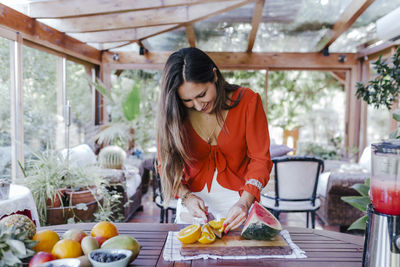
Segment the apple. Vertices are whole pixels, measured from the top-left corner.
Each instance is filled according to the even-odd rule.
[[[39,264],[54,260],[56,260],[55,255],[54,257],[51,253],[45,252],[37,252],[32,258],[29,263],[29,267],[34,267],[39,265]]]
[[[101,246],[107,239],[103,237],[99,236],[95,236],[97,237],[94,237],[97,241],[100,248]]]
[[[62,235],[62,239],[69,239],[74,240],[80,243],[82,239],[86,236],[87,236],[87,233],[79,229],[73,229],[75,228],[71,229],[70,229],[67,231]]]
[[[71,229],[70,229],[67,231],[62,235],[62,239],[71,239],[76,241],[80,243],[82,239],[86,236],[87,236],[87,233],[79,229],[73,229],[75,228]]]

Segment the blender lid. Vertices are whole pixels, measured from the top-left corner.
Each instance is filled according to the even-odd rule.
[[[394,154],[400,154],[400,140],[396,139],[392,139],[388,140],[383,140],[383,141],[379,143],[375,143],[371,144],[372,151],[375,153]]]

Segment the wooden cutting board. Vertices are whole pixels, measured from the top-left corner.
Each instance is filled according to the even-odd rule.
[[[195,256],[201,254],[206,254],[222,256],[228,256],[271,255],[286,255],[291,254],[291,249],[287,242],[278,234],[274,239],[269,241],[247,240],[240,236],[241,231],[231,231],[220,239],[217,238],[215,242],[210,244],[202,244],[198,242],[191,244],[182,244],[181,251],[181,255],[186,256]]]

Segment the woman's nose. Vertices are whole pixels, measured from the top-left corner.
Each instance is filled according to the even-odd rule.
[[[193,106],[197,111],[201,111],[202,109],[202,103],[201,105],[200,101],[196,100],[193,100]]]

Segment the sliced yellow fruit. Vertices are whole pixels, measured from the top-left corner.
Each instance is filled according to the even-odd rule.
[[[211,234],[207,232],[203,232],[201,236],[198,240],[200,243],[204,244],[208,244],[213,242],[217,239],[216,238],[214,234],[211,235]]]
[[[205,232],[211,235],[215,235],[214,234],[209,224],[204,224],[206,225],[203,225],[201,229],[203,235],[204,231]]]
[[[202,232],[201,229],[200,224],[194,224],[189,226],[188,226],[180,231],[178,232],[177,236],[178,240],[185,244],[188,244],[196,242],[201,236]]]
[[[209,222],[208,222],[211,227],[215,229],[220,229],[222,227],[225,220],[225,218],[222,218],[222,219],[218,221],[214,220],[213,220]]]

